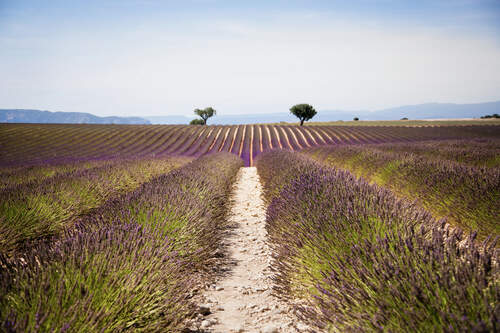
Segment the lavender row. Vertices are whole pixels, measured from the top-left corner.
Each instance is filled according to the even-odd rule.
[[[73,160],[69,160],[64,163],[52,164],[47,162],[33,166],[22,166],[11,168],[0,169],[0,191],[5,188],[12,189],[19,185],[26,184],[42,183],[50,178],[57,177],[64,177],[64,175],[69,175],[76,172],[80,172],[86,170],[99,168],[107,166],[119,165],[127,161],[129,159],[118,159],[108,158],[108,159]],[[148,156],[142,159],[149,159]]]
[[[195,256],[202,259],[193,260],[193,264],[212,257],[217,249],[221,235],[219,231],[225,229],[225,214],[231,186],[238,169],[243,165],[242,160],[230,153],[218,153],[200,157],[188,165],[156,178],[140,186],[136,191],[128,193],[116,200],[110,200],[83,219],[92,225],[103,223],[111,223],[116,219],[129,223],[133,222],[146,227],[156,234],[169,237],[180,241],[183,248],[183,253],[191,257]],[[188,247],[192,247],[192,251],[186,252]],[[207,268],[202,265],[201,270]]]
[[[246,165],[250,165],[255,157],[262,152],[275,148],[295,150],[326,144],[357,144],[391,142],[401,142],[485,137],[494,138],[500,137],[500,126],[458,126],[436,127],[358,126],[310,126],[304,127],[284,125],[189,126],[183,125],[42,125],[0,124],[0,167],[13,167],[21,165],[34,165],[46,163],[61,164],[69,160],[78,161],[82,160],[172,155],[196,156],[222,151],[228,151],[244,159]]]
[[[314,326],[327,331],[367,331],[428,332],[495,331],[499,329],[500,280],[499,253],[494,243],[477,243],[473,236],[467,237],[460,230],[447,228],[443,221],[437,221],[427,212],[406,201],[399,200],[387,190],[360,180],[348,172],[326,167],[301,154],[280,151],[262,154],[257,162],[258,172],[264,184],[266,198],[269,203],[266,225],[274,254],[273,268],[276,274],[276,294],[287,301],[302,299],[303,305],[297,307],[300,314]]]
[[[189,299],[193,290],[200,287],[211,276],[213,259],[221,238],[220,231],[224,229],[227,198],[231,184],[242,161],[232,154],[215,154],[209,157],[204,157],[162,176],[156,177],[133,192],[107,202],[101,207],[82,217],[74,227],[65,231],[64,235],[51,243],[41,244],[19,261],[13,263],[0,256],[0,321],[3,331],[12,331],[110,332],[128,330],[150,332],[180,331],[186,318],[194,315],[194,308]]]
[[[498,204],[500,200],[500,168],[473,167],[460,163],[408,153],[396,153],[381,151],[375,146],[352,146],[325,147],[309,150],[307,153],[328,165],[343,168],[351,171],[357,175],[381,185],[389,188],[399,195],[412,199],[417,199],[424,207],[438,216],[446,216],[449,222],[459,226],[470,232],[477,230],[482,239],[491,235],[500,235],[500,208]]]
[[[5,254],[20,251],[31,241],[56,234],[73,223],[75,217],[101,205],[108,199],[133,190],[141,184],[152,178],[188,162],[188,158],[172,158],[168,159],[145,159],[131,160],[117,159],[104,164],[98,164],[92,168],[80,167],[69,168],[68,172],[60,172],[41,180],[36,180],[26,183],[15,184],[0,190],[0,252]],[[37,172],[33,168],[26,170],[21,170],[18,173],[20,179],[24,173]]]
[[[469,140],[462,140],[428,141],[417,143],[406,143],[384,144],[371,146],[375,149],[390,152],[403,153],[409,153],[433,159],[443,159],[466,164],[471,166],[484,167],[500,167],[500,140],[490,139],[471,139]]]

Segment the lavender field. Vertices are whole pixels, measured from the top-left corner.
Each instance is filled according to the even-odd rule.
[[[0,124],[0,328],[7,332],[189,332],[188,324],[201,316],[198,301],[204,289],[215,284],[228,257],[226,235],[234,228],[228,218],[234,185],[240,168],[256,166],[263,187],[266,239],[272,254],[268,261],[274,276],[272,294],[290,307],[290,313],[308,325],[306,330],[321,332],[470,332],[500,331],[500,253],[497,240],[500,235],[500,126],[391,127],[246,125],[232,126],[139,125],[68,125]],[[212,330],[198,326],[199,332]]]
[[[223,126],[149,125],[82,125],[0,124],[0,165],[2,174],[23,166],[40,165],[61,165],[76,162],[104,160],[119,157],[123,158],[140,157],[183,156],[196,157],[217,152],[230,152],[242,158],[246,166],[254,165],[254,159],[263,152],[275,149],[301,150],[305,148],[327,145],[379,143],[388,142],[412,142],[417,141],[498,136],[498,126],[493,125],[471,126],[432,126],[418,127],[396,126],[374,126],[366,127],[344,126],[317,126],[245,125]]]
[[[346,170],[327,167],[303,155],[286,152],[271,152],[263,155],[257,165],[265,186],[266,197],[269,203],[266,225],[274,251],[274,268],[277,273],[277,294],[285,300],[304,299],[306,306],[298,306],[299,313],[318,329],[328,331],[455,332],[479,332],[496,331],[499,327],[500,274],[496,239],[477,242],[474,234],[467,234],[456,228],[451,228],[415,203],[399,199],[387,189],[369,183]]]
[[[491,235],[500,235],[500,180],[500,140],[475,139],[474,140],[459,140],[430,142],[385,144],[356,146],[350,145],[335,148],[325,147],[307,150],[307,154],[327,165],[349,170],[360,177],[390,189],[396,194],[409,200],[417,199],[421,205],[438,217],[447,217],[449,223],[459,226],[469,232],[477,231],[482,240]]]

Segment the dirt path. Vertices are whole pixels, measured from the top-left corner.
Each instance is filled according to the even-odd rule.
[[[234,225],[226,240],[227,251],[231,264],[228,268],[226,274],[205,294],[207,313],[203,318],[200,329],[206,332],[304,332],[308,328],[297,321],[295,317],[289,315],[289,309],[275,298],[271,293],[272,284],[270,271],[268,266],[271,260],[270,252],[266,244],[265,215],[265,206],[261,197],[262,189],[257,172],[255,167],[240,168],[234,188],[231,204],[230,220]]]

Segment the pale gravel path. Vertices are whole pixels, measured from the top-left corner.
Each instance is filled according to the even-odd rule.
[[[269,266],[271,259],[270,250],[266,244],[265,215],[266,209],[262,197],[262,187],[255,167],[246,167],[239,170],[231,201],[230,221],[234,228],[228,235],[225,241],[229,258],[233,265],[223,277],[209,290],[205,294],[211,314],[204,317],[201,327],[206,332],[301,332],[307,331],[307,326],[299,323],[286,306],[271,295],[272,284]]]

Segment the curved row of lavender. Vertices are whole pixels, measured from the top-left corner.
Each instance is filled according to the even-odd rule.
[[[471,166],[492,168],[496,167],[500,167],[500,137],[482,138],[462,140],[446,140],[405,143],[393,143],[374,145],[370,145],[370,147],[383,151],[398,153],[404,153],[426,157],[432,159],[437,159],[456,162]]]
[[[491,125],[477,126],[411,127],[387,126],[358,126],[300,126],[258,125],[212,126],[162,125],[52,125],[30,124],[0,124],[0,166],[13,168],[21,166],[47,164],[63,164],[78,161],[106,159],[117,157],[123,158],[172,155],[197,157],[218,152],[230,152],[242,158],[247,166],[252,165],[255,158],[263,152],[274,149],[300,150],[304,148],[327,145],[377,143],[448,139],[455,138],[471,138],[485,136],[500,136],[500,126]]]
[[[348,170],[366,179],[388,188],[399,195],[413,200],[418,199],[421,205],[438,216],[446,216],[449,222],[469,232],[477,231],[481,239],[491,236],[500,236],[500,168],[495,166],[500,155],[500,140],[492,140],[472,142],[470,148],[467,141],[460,140],[461,145],[459,149],[456,141],[435,143],[390,144],[356,146],[348,145],[340,147],[325,147],[308,150],[307,154],[328,165]],[[480,166],[470,165],[472,157],[475,164]],[[470,164],[459,162],[464,159]]]
[[[270,204],[267,211],[266,226],[274,253],[273,269],[277,275],[277,295],[285,300],[301,299],[306,303],[297,307],[301,315],[312,325],[324,330],[356,332],[365,331],[422,332],[437,331],[452,332],[495,331],[499,329],[500,279],[500,252],[495,247],[495,241],[479,243],[459,230],[447,228],[444,221],[439,221],[413,203],[397,199],[390,191],[359,179],[347,171],[326,167],[302,154],[283,151],[275,151],[261,155],[257,162],[258,172],[263,182],[266,199]]]
[[[173,157],[160,159],[117,159],[88,163],[74,163],[62,166],[34,167],[0,175],[4,186],[0,191],[0,253],[11,255],[21,251],[31,243],[45,239],[57,234],[66,228],[71,226],[76,217],[100,206],[107,200],[133,190],[141,184],[184,164],[192,159],[186,158]]]
[[[153,178],[134,191],[109,200],[98,208],[80,217],[77,223],[51,242],[39,243],[21,259],[13,262],[0,255],[0,322],[3,331],[113,332],[126,330],[160,332],[180,330],[186,317],[192,316],[194,309],[189,300],[191,292],[203,284],[214,274],[212,264],[225,224],[226,205],[234,177],[243,162],[233,154],[221,153],[200,158],[170,173]]]

